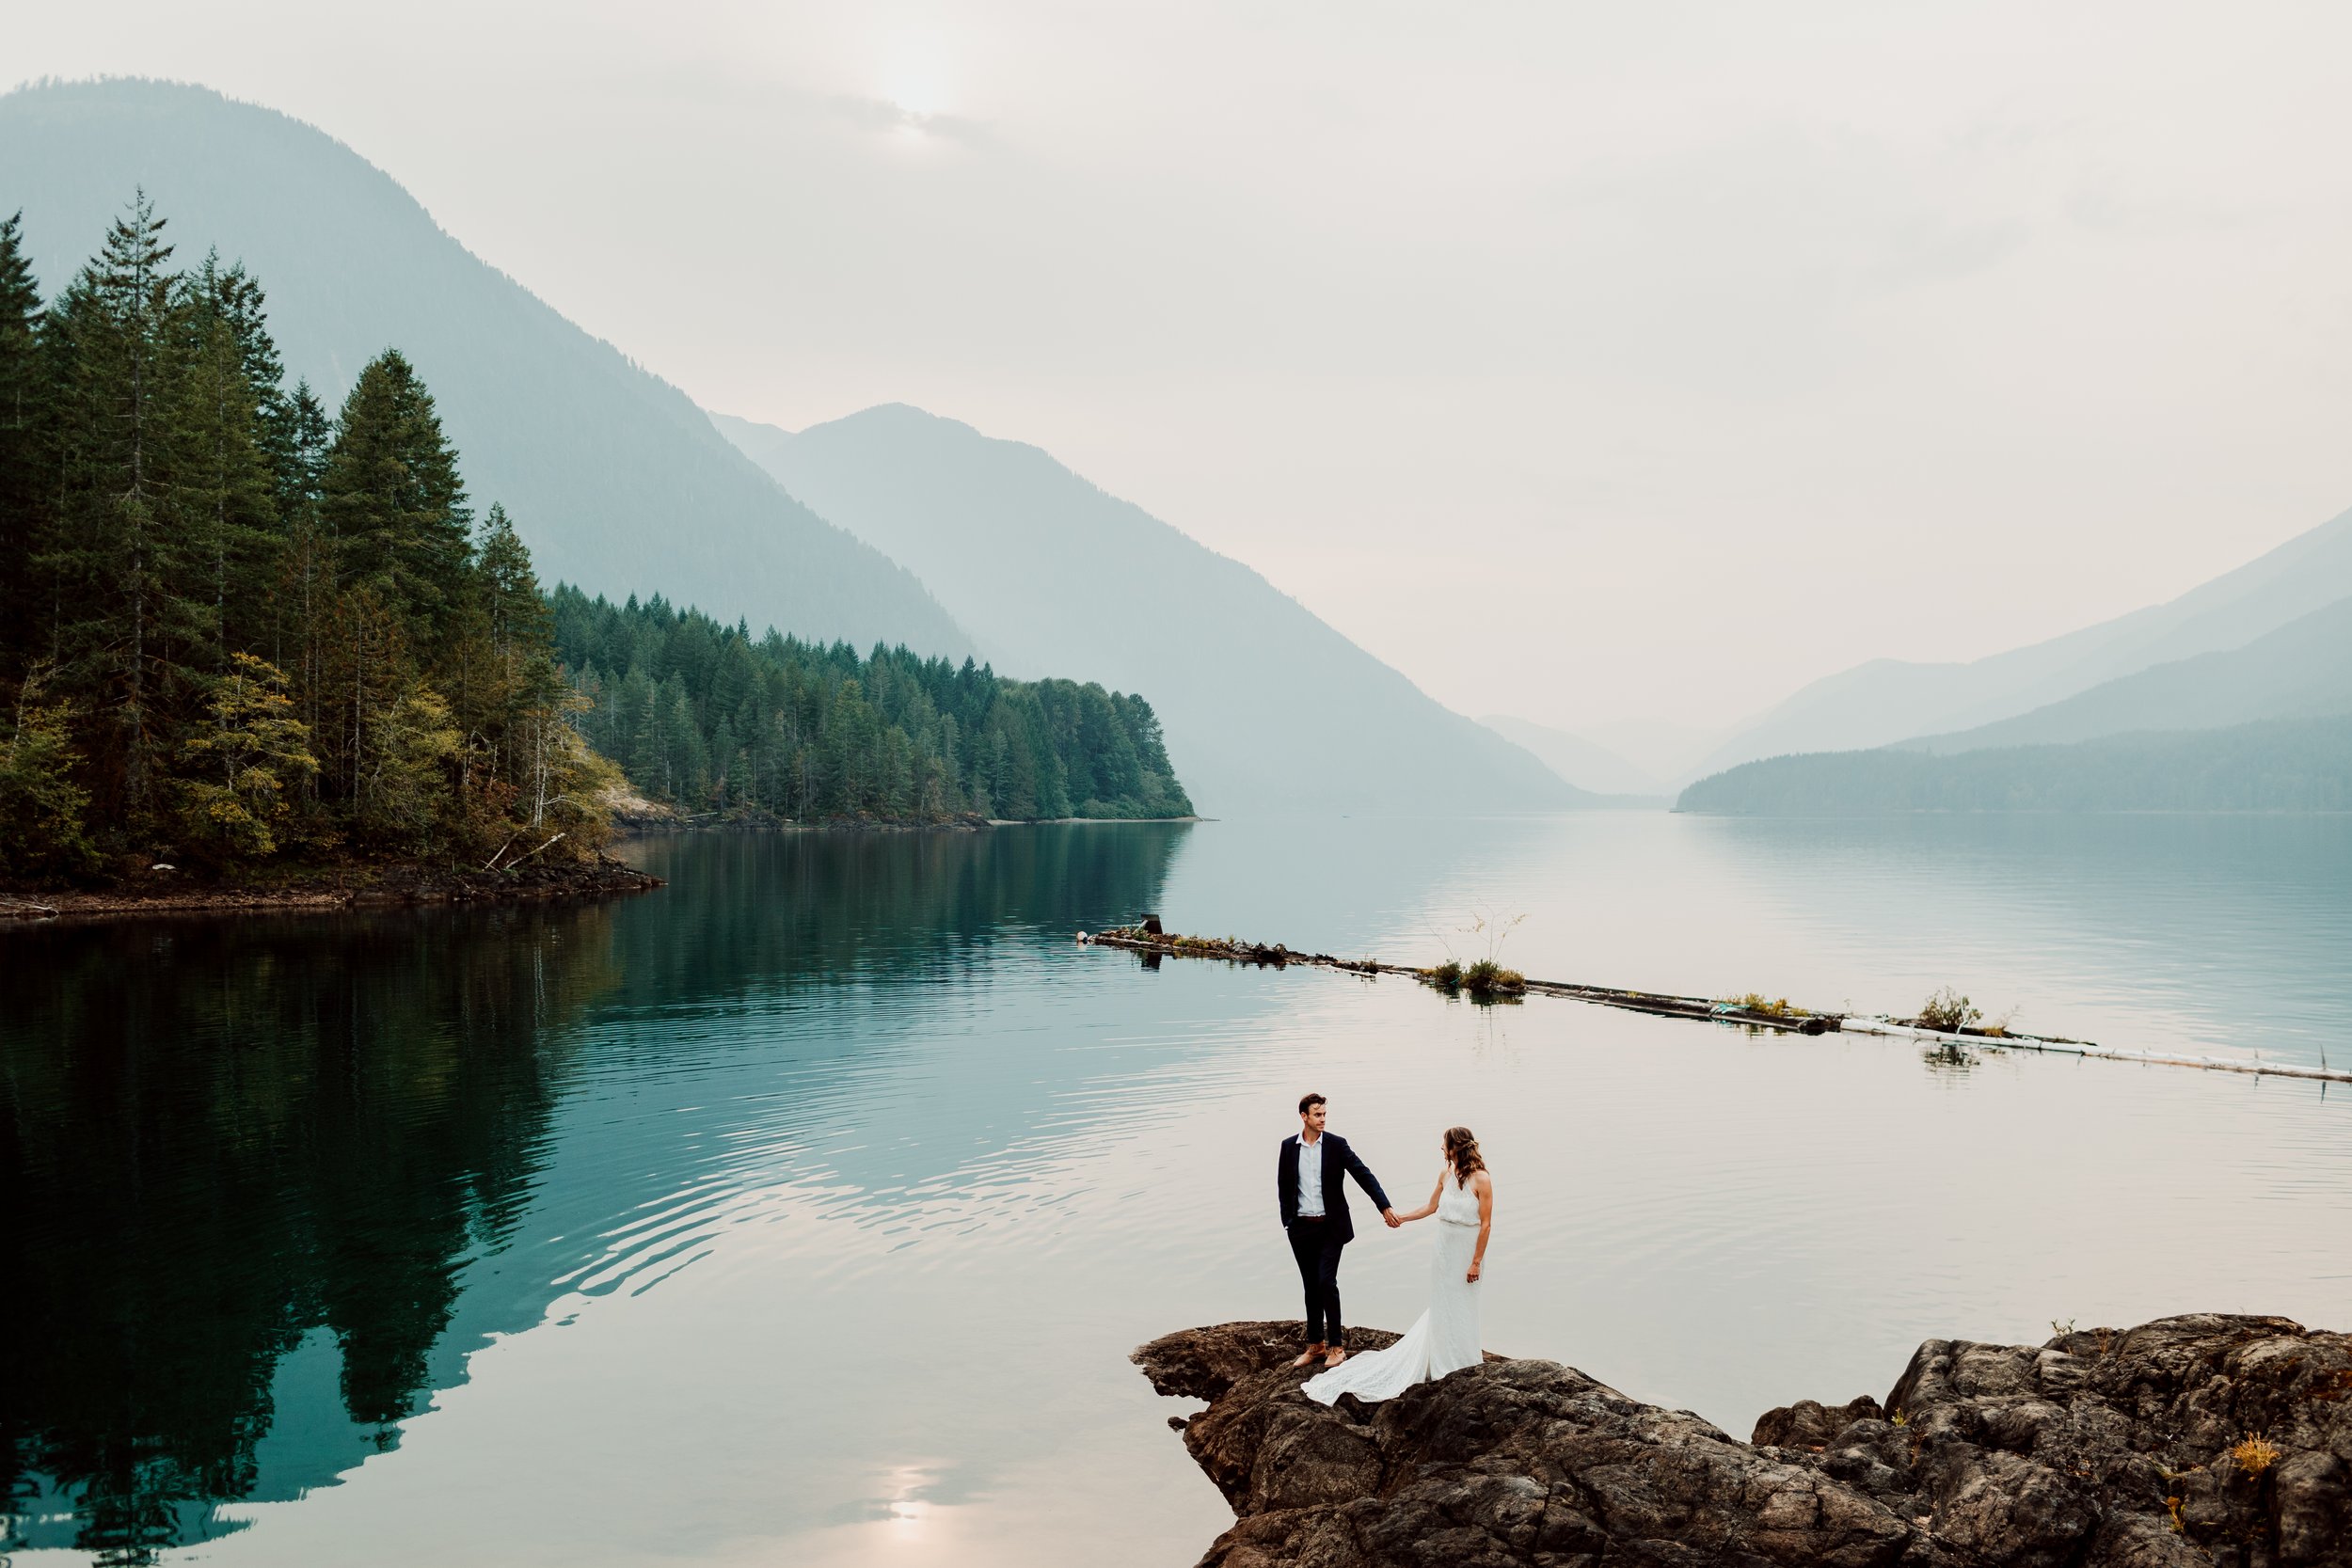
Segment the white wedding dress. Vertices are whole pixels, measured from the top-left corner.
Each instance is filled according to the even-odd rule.
[[[1356,1354],[1310,1379],[1303,1386],[1310,1397],[1328,1405],[1349,1392],[1369,1402],[1393,1398],[1414,1384],[1438,1378],[1481,1361],[1480,1286],[1466,1279],[1479,1227],[1479,1203],[1475,1192],[1447,1172],[1441,1183],[1432,1262],[1430,1307],[1395,1343],[1387,1349]]]

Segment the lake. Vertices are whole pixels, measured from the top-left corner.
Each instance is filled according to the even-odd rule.
[[[1601,814],[1474,821],[1352,819],[1043,827],[980,833],[681,836],[624,846],[671,885],[614,904],[26,930],[0,937],[0,1166],[9,1227],[0,1450],[12,1502],[0,1549],[24,1561],[283,1563],[1190,1563],[1231,1517],[1124,1354],[1143,1338],[1193,1323],[1299,1311],[1267,1178],[1310,1088],[1405,1207],[1427,1196],[1444,1125],[1475,1127],[1497,1176],[1484,1314],[1491,1348],[1570,1361],[1642,1400],[1694,1409],[1740,1435],[1771,1404],[1885,1392],[1922,1337],[2042,1340],[2055,1323],[2124,1325],[2175,1310],[2246,1309],[2352,1326],[2352,1086],[2016,1053],[1947,1059],[1885,1037],[1765,1036],[1544,999],[1486,1009],[1393,979],[1167,960],[1076,945],[1071,934],[1157,911],[1170,927],[1406,961],[1486,952],[1474,917],[1519,917],[1502,957],[1540,977],[1901,1012],[1945,984],[2034,1030],[2202,1053],[2352,1064],[2352,819],[2163,817],[1754,821]],[[1428,1227],[1362,1232],[1342,1276],[1351,1323],[1401,1329],[1420,1308]]]

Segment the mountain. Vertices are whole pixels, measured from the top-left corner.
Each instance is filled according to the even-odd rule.
[[[1566,783],[1597,795],[1622,800],[1627,805],[1662,804],[1669,792],[1660,780],[1611,750],[1579,735],[1508,715],[1482,716],[1479,722],[1535,755]]]
[[[1947,755],[1898,749],[1792,755],[1748,763],[1699,781],[1681,793],[1676,810],[1699,815],[1811,816],[1930,812],[2352,812],[2352,716],[2313,720],[2271,720],[2219,729],[2117,735],[2073,744],[1992,748]]]
[[[812,640],[905,642],[922,654],[965,655],[973,642],[913,575],[803,507],[717,434],[692,402],[466,250],[389,176],[315,128],[199,87],[149,81],[118,80],[26,87],[0,98],[0,214],[19,208],[43,288],[56,292],[99,245],[106,228],[141,186],[167,220],[178,264],[195,264],[210,247],[245,261],[268,293],[269,324],[293,375],[306,376],[334,408],[366,361],[389,345],[403,349],[434,394],[477,507],[501,501],[533,552],[543,581],[564,580],[619,598],[658,593],[731,622],[739,616]]]
[[[2238,647],[2352,594],[2352,510],[2174,599],[2043,642],[1963,664],[1875,660],[1810,684],[1714,751],[1692,771],[1705,775],[1757,758],[1793,752],[1836,752],[1880,746],[1924,735],[1971,728],[2021,715],[2150,666]]]
[[[1442,706],[1250,570],[1089,483],[1041,451],[905,405],[885,405],[796,434],[720,416],[715,424],[797,496],[891,557],[921,563],[928,580],[1002,673],[1023,677],[1049,672],[1148,694],[1164,722],[1171,762],[1201,810],[1550,810],[1593,803],[1524,750]]]
[[[2240,648],[2157,665],[2023,715],[1984,726],[1904,743],[1904,749],[1949,753],[1996,747],[2072,742],[2136,731],[2206,730],[2263,720],[2352,712],[2352,597],[2300,617]]]
[[[1737,723],[1705,726],[1656,719],[1623,719],[1581,725],[1578,735],[1626,760],[1648,777],[1661,782],[1688,776],[1689,769],[1742,726]]]

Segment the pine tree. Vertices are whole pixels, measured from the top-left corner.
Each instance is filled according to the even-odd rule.
[[[21,213],[0,223],[0,680],[22,680],[39,645],[39,587],[30,562],[43,546],[48,465],[44,430],[46,397],[38,338],[41,310],[40,293],[22,246]]]
[[[142,192],[109,231],[100,256],[81,272],[43,319],[58,466],[58,509],[49,548],[40,561],[55,594],[62,690],[96,721],[89,758],[97,813],[136,833],[152,833],[160,824],[181,705],[197,700],[200,661],[215,648],[207,519],[186,515],[180,503],[174,413],[184,358],[184,314],[161,220]]]
[[[321,791],[326,801],[354,816],[366,816],[372,780],[377,776],[381,760],[375,755],[385,715],[421,684],[400,617],[389,610],[373,589],[363,587],[336,595],[321,637],[318,689],[298,705],[303,712],[318,711],[321,721],[310,728],[312,750],[321,762]]]
[[[482,854],[530,831],[560,858],[590,850],[603,836],[602,794],[615,777],[579,733],[583,705],[554,661],[552,618],[519,535],[497,507],[475,540],[456,462],[423,384],[396,352],[369,364],[333,426],[307,385],[286,391],[259,283],[214,255],[190,274],[174,274],[164,225],[141,193],[50,309],[42,310],[14,219],[0,224],[0,678],[19,695],[0,754],[0,790],[17,826],[0,828],[8,867],[56,875],[98,852],[183,847],[221,866],[277,854],[290,840],[311,851]],[[710,790],[714,681],[745,687],[736,709],[749,715],[760,671],[741,664],[742,627],[731,633],[654,600],[641,623],[612,626],[608,668],[630,670],[636,688],[616,681],[599,726],[661,766],[689,799]],[[630,641],[643,644],[655,682],[629,662]],[[717,767],[734,768],[741,747],[722,746]]]
[[[531,705],[551,700],[562,681],[552,657],[553,615],[539,587],[528,550],[501,505],[493,504],[485,519],[476,556],[489,639],[495,656],[515,670],[516,701]]]
[[[282,537],[278,503],[278,466],[269,448],[284,435],[273,412],[283,401],[280,362],[262,323],[260,288],[238,267],[223,269],[211,254],[185,282],[185,316],[188,337],[175,423],[182,451],[180,508],[183,515],[200,520],[211,554],[215,668],[227,669],[230,648],[250,646],[262,636],[268,614],[266,586],[274,581]]]
[[[307,515],[315,515],[335,428],[306,378],[298,383],[269,416],[267,446],[276,474],[278,512],[289,527]]]
[[[326,649],[339,584],[333,548],[320,514],[320,492],[333,432],[321,403],[303,380],[285,400],[282,426],[271,436],[278,518],[284,537],[278,552],[278,583],[270,600],[273,614],[269,648],[271,661],[289,673],[303,720],[317,736],[324,717]]]
[[[469,509],[454,453],[444,436],[433,399],[405,356],[389,349],[364,368],[342,408],[324,479],[321,510],[345,583],[369,589],[398,618],[410,643],[430,657],[440,650],[443,631],[461,604],[471,562]]]
[[[658,726],[659,691],[643,664],[631,664],[621,681],[613,688],[611,699],[613,715],[609,733],[613,747],[609,753],[641,789],[657,796],[663,792],[659,780],[661,769]]]

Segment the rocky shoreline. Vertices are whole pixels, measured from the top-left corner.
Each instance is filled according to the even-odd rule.
[[[245,882],[207,881],[169,872],[151,872],[113,887],[0,893],[0,928],[167,916],[315,912],[434,905],[604,898],[644,892],[665,885],[662,879],[606,855],[593,861],[532,864],[490,871],[402,863],[305,869]]]
[[[1643,1404],[1558,1362],[1495,1356],[1380,1405],[1314,1403],[1288,1364],[1303,1337],[1299,1323],[1238,1323],[1178,1332],[1139,1348],[1132,1357],[1160,1393],[1209,1402],[1206,1410],[1170,1422],[1238,1517],[1201,1560],[1204,1568],[1589,1568],[1608,1563],[1862,1568],[2352,1568],[2352,1336],[2310,1331],[2285,1319],[2197,1313],[2120,1330],[2068,1331],[2039,1346],[1927,1340],[1883,1401],[1866,1396],[1831,1406],[1807,1400],[1766,1414],[1744,1443],[1692,1414]],[[1356,1349],[1377,1347],[1394,1336],[1354,1331]]]

